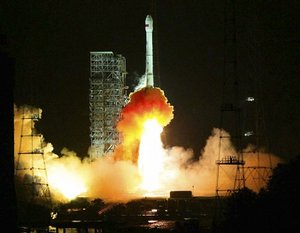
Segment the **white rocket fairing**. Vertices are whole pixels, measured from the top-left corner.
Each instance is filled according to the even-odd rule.
[[[154,85],[153,65],[153,45],[152,41],[153,25],[153,20],[151,16],[152,15],[147,15],[145,21],[146,40],[146,60],[145,73],[146,87],[151,86],[153,87]]]

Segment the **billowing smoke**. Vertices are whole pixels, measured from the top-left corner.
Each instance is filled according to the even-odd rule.
[[[134,198],[145,196],[144,192],[139,188],[142,178],[137,165],[139,154],[140,139],[143,132],[143,124],[146,120],[155,118],[163,128],[173,119],[173,108],[168,102],[162,90],[158,88],[144,88],[131,94],[129,102],[124,108],[121,115],[121,119],[117,127],[122,136],[122,142],[117,148],[113,156],[104,156],[92,162],[81,158],[74,151],[64,148],[59,155],[54,154],[52,144],[45,141],[43,137],[41,143],[48,173],[48,180],[53,198],[58,201],[69,200],[79,196],[86,196],[92,198],[100,198],[106,201],[127,201]],[[192,149],[177,146],[171,147],[164,145],[161,149],[161,160],[163,167],[160,176],[158,194],[168,196],[171,190],[192,190],[194,195],[215,195],[217,168],[215,161],[218,157],[220,129],[214,128],[206,143],[197,161]],[[33,112],[41,116],[41,109],[25,106],[19,108],[15,106],[15,156],[16,164],[27,164],[27,160],[18,161],[20,151],[33,146],[28,142],[20,142],[22,131],[30,134],[35,131],[34,120],[24,123],[24,116]],[[269,166],[270,155],[266,153],[260,153],[260,165]],[[229,150],[232,155],[236,154],[234,147],[229,142],[220,153],[224,156]],[[245,157],[246,164],[256,164],[256,156],[249,154]],[[233,179],[225,176],[220,179],[222,183],[230,185]],[[278,157],[271,155],[273,167],[279,162]],[[21,179],[31,174],[21,173]],[[37,163],[42,163],[40,156],[37,160]],[[250,180],[249,185],[254,187]],[[37,145],[38,141],[32,144]]]
[[[31,106],[22,106],[20,107],[14,106],[14,118],[15,164],[17,179],[24,183],[34,176],[38,177],[45,182],[49,183],[51,194],[54,201],[63,202],[76,198],[78,196],[86,196],[92,198],[101,198],[108,201],[123,201],[135,198],[139,195],[136,190],[137,185],[139,181],[138,168],[130,161],[115,161],[114,157],[105,156],[96,160],[91,163],[88,159],[82,159],[73,151],[66,148],[62,149],[60,155],[54,153],[52,144],[45,141],[42,134],[36,131],[35,124],[37,119],[41,118],[42,110]],[[29,153],[39,148],[43,154],[39,154],[33,157],[21,153],[25,152]],[[40,172],[45,161],[47,174]],[[24,135],[39,135],[39,137],[24,137]]]
[[[219,153],[221,158],[228,154],[233,155],[238,155],[232,144],[228,140],[227,144],[222,146],[220,153],[219,150],[220,129],[214,128],[211,133],[206,142],[206,144],[199,157],[199,160],[194,161],[195,156],[192,150],[176,146],[165,149],[166,153],[165,167],[166,173],[162,178],[163,180],[163,187],[167,187],[167,190],[192,190],[194,195],[205,196],[214,196],[217,184],[216,177],[217,179],[217,168],[216,161],[218,158]],[[246,186],[258,192],[266,183],[257,184],[258,176],[257,172],[255,178],[249,174],[248,166],[257,166],[257,155],[255,154],[247,153],[247,156],[244,156],[245,166]],[[234,186],[234,181],[236,169],[236,166],[224,166],[222,168],[227,167],[225,173],[220,173],[218,184],[231,190]],[[264,152],[260,152],[260,167],[270,167],[270,159],[275,167],[280,162],[281,162],[279,158],[273,155]],[[225,134],[224,129],[222,133],[223,137]]]

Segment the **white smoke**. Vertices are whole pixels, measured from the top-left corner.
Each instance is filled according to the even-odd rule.
[[[99,198],[109,201],[127,201],[144,195],[138,188],[140,181],[140,177],[137,165],[129,161],[116,161],[110,156],[105,156],[92,162],[87,159],[82,159],[73,151],[66,148],[62,150],[60,155],[53,154],[53,145],[42,138],[42,148],[44,152],[44,158],[48,173],[49,186],[54,198],[61,201],[63,200],[62,189],[70,185],[70,189],[77,190],[76,195],[87,196],[93,198]],[[216,160],[218,159],[220,130],[215,128],[207,139],[206,144],[198,160],[194,160],[195,156],[192,149],[175,146],[176,147],[164,147],[164,170],[161,179],[161,187],[164,187],[159,194],[168,195],[171,190],[192,190],[194,195],[201,196],[215,195],[217,170]],[[28,107],[24,106],[19,108],[15,107],[15,159],[18,160],[20,147],[24,149],[32,145],[27,142],[25,145],[20,145],[21,133],[21,129],[25,127],[28,133],[31,133],[34,129],[34,122],[28,122],[22,126],[22,119],[24,114],[28,114]],[[261,165],[267,165],[271,155],[274,167],[279,161],[276,156],[265,153],[261,153],[260,157]],[[221,152],[221,156],[230,151],[230,154],[236,154],[234,147],[229,142]],[[247,155],[244,159],[246,160],[246,164],[255,164],[255,156]],[[220,181],[224,184],[230,184],[233,180],[230,178],[222,177]],[[36,113],[41,113],[40,109],[36,108]],[[23,160],[24,164],[29,161]]]
[[[137,91],[145,87],[146,87],[146,78],[145,74],[143,75],[139,78],[138,83],[134,88],[134,91]]]

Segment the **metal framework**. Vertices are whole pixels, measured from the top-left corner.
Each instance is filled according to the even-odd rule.
[[[21,120],[21,132],[20,138],[18,155],[15,166],[15,176],[18,181],[23,188],[23,192],[19,192],[23,195],[26,194],[26,197],[29,197],[29,203],[36,204],[41,204],[50,207],[52,206],[50,190],[49,188],[47,171],[44,156],[44,152],[42,146],[43,139],[41,134],[37,133],[33,125],[41,118],[41,110],[30,107],[28,108],[30,109],[24,108]],[[19,197],[23,200],[24,196]]]
[[[112,51],[97,52],[90,52],[90,93],[89,97],[90,119],[90,136],[91,144],[90,159],[94,159],[113,152],[116,146],[120,142],[120,138],[116,128],[116,124],[119,119],[121,110],[127,100],[127,87],[125,86],[126,76],[126,59],[120,55],[114,55]]]
[[[241,110],[239,104],[239,81],[236,69],[237,69],[236,52],[236,39],[235,16],[235,5],[234,0],[227,0],[225,4],[224,33],[224,71],[223,92],[221,110],[220,128],[219,137],[219,149],[218,158],[216,162],[217,168],[216,197],[225,196],[242,188],[245,187],[244,164],[242,148],[242,141],[240,115]],[[229,149],[230,145],[234,146],[235,150]],[[226,175],[227,177],[227,181],[223,181]],[[228,180],[233,182],[228,182]]]
[[[245,175],[247,187],[251,186],[251,189],[257,192],[262,188],[266,187],[273,170],[272,159],[271,154],[266,152],[269,150],[269,143],[266,134],[266,127],[264,114],[263,95],[263,90],[262,83],[264,73],[261,61],[262,60],[261,56],[262,46],[258,36],[259,34],[259,22],[257,14],[257,5],[253,2],[249,2],[247,7],[249,14],[249,20],[245,31],[247,39],[243,40],[244,51],[246,51],[248,61],[247,65],[251,71],[244,75],[244,82],[243,93],[246,93],[243,103],[243,133],[245,149],[247,145],[253,145],[247,148],[244,153],[247,158],[251,158],[252,161],[245,166]]]
[[[253,97],[255,96],[259,96],[258,90],[253,89],[254,95],[246,98],[244,105],[244,118],[243,129],[244,144],[245,148],[244,154],[251,158],[252,164],[245,166],[245,173],[246,185],[254,191],[258,192],[261,188],[265,188],[272,174],[272,161],[270,153],[262,153],[262,147],[266,151],[268,144],[267,139],[264,132],[265,128],[263,113],[263,108],[259,97]],[[245,147],[248,145],[253,145],[248,148]]]
[[[226,206],[226,198],[230,195],[246,187],[255,191],[254,188],[249,186],[250,178],[252,186],[254,180],[258,188],[266,184],[271,172],[271,159],[270,166],[262,166],[260,162],[260,147],[262,142],[263,114],[262,107],[258,101],[257,96],[259,96],[258,86],[256,82],[251,81],[253,85],[247,85],[248,92],[244,102],[240,99],[239,92],[246,93],[241,87],[237,73],[236,29],[235,4],[235,0],[225,0],[224,19],[224,73],[223,92],[221,110],[220,130],[219,137],[219,151],[218,158],[216,162],[217,168],[216,197],[216,204],[214,220],[214,224],[221,223],[224,216],[223,210]],[[246,152],[258,157],[256,163],[247,159],[245,163]],[[222,180],[225,176],[228,178],[224,183]],[[236,230],[234,224],[232,224],[232,229]],[[245,84],[244,75],[242,84]],[[236,148],[232,151],[232,145]],[[248,145],[252,145],[252,147],[247,148]],[[247,164],[251,162],[251,167]],[[259,75],[253,75],[257,78]],[[240,106],[242,102],[244,106]],[[238,207],[237,204],[234,208]]]

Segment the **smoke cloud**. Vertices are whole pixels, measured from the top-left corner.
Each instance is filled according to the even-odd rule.
[[[152,88],[139,91],[131,95],[129,104],[123,109],[122,118],[118,125],[118,130],[123,133],[124,143],[118,147],[115,156],[105,156],[92,162],[87,159],[82,159],[73,151],[66,148],[62,150],[60,155],[53,153],[53,145],[45,141],[42,135],[40,139],[42,139],[41,145],[44,153],[44,159],[47,168],[49,185],[54,201],[66,201],[77,196],[86,196],[92,198],[100,198],[106,201],[126,201],[146,195],[138,189],[141,178],[136,164],[138,152],[139,141],[141,134],[141,130],[140,120],[153,115],[158,116],[159,121],[165,126],[173,119],[173,108],[167,101],[162,91],[156,88]],[[163,157],[164,169],[161,179],[161,188],[157,194],[162,195],[167,197],[172,190],[192,190],[194,195],[210,196],[215,194],[216,184],[217,167],[215,162],[218,157],[220,129],[214,128],[208,138],[198,160],[193,159],[196,157],[191,149],[176,146],[172,147],[164,146],[163,151]],[[33,120],[24,121],[24,118],[33,112],[40,117],[43,110],[29,106],[15,107],[15,166],[27,166],[28,160],[24,159],[20,161],[19,150],[28,150],[32,149],[32,145],[38,145],[39,142],[28,143],[21,136],[22,133],[30,134],[33,132],[37,133],[34,125],[35,121]],[[260,158],[260,166],[269,166],[270,157],[274,167],[280,160],[275,156],[261,151]],[[245,157],[246,165],[255,165],[257,157],[253,154],[248,153]],[[236,154],[234,147],[229,142],[221,153],[221,155],[226,154],[229,150],[231,154]],[[233,178],[224,176],[221,179],[222,184],[231,185]],[[248,183],[250,187],[257,189],[256,185],[249,179]],[[42,161],[42,157],[38,157],[36,162],[41,165]],[[21,179],[30,174],[20,173]],[[65,196],[69,193],[69,199]]]

